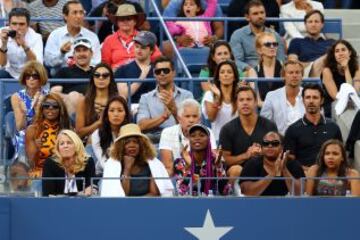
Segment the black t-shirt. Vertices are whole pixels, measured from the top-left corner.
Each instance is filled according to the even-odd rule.
[[[249,147],[254,143],[259,143],[261,145],[264,135],[271,131],[277,131],[276,125],[271,121],[258,115],[257,123],[251,135],[248,135],[243,128],[241,124],[240,118],[238,117],[232,120],[223,126],[220,132],[220,143],[223,150],[231,152],[231,155],[235,156],[246,152]]]
[[[90,70],[86,71],[80,68],[76,65],[75,65],[71,67],[64,67],[59,70],[55,75],[55,78],[62,78],[66,79],[73,78],[71,79],[79,78],[83,78],[90,79],[92,70],[92,66]],[[51,86],[58,85],[64,86],[63,87],[63,93],[68,93],[72,91],[75,91],[80,93],[85,94],[87,89],[88,83],[73,83],[69,82],[71,83],[61,83],[63,84],[57,83],[52,83]]]
[[[136,61],[132,61],[132,62],[122,66],[116,70],[115,74],[115,78],[138,78],[141,74],[141,70]],[[142,94],[152,91],[156,86],[156,82],[155,80],[152,82],[146,82],[142,83],[138,90],[135,93],[131,98],[131,103],[138,103]],[[153,66],[151,66],[151,68],[148,73],[147,78],[153,78]]]
[[[319,151],[321,147],[324,142],[330,139],[337,139],[342,141],[342,137],[341,132],[337,124],[330,119],[322,117],[317,126],[312,123],[304,116],[304,117],[300,119],[291,125],[290,125],[285,134],[284,147],[285,150],[290,150],[292,154],[294,154],[296,158],[302,165],[306,166],[310,166],[315,164]]]
[[[263,166],[263,157],[257,157],[247,161],[241,173],[241,177],[266,177],[268,174]],[[282,196],[286,195],[289,191],[286,185],[285,180],[273,180],[268,187],[259,195],[264,196]],[[287,168],[291,174],[295,179],[298,179],[305,176],[302,168],[300,164],[296,161],[287,161]],[[240,184],[244,182],[250,181],[254,182],[260,180],[248,180],[240,180]]]
[[[115,25],[109,20],[105,20],[102,24],[98,31],[98,37],[101,44],[105,39],[105,38],[118,30],[118,28],[116,24]],[[89,17],[102,17],[103,15],[103,11],[104,7],[108,4],[109,1],[108,1],[101,4],[97,7],[91,12],[89,13]],[[137,13],[144,13],[144,11],[140,4],[135,2],[123,1],[122,5],[123,4],[125,3],[134,5],[135,9]],[[92,26],[96,23],[93,21],[89,21],[89,25]]]

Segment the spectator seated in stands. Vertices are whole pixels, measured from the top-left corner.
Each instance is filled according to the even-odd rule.
[[[136,0],[131,1],[121,0],[109,0],[102,3],[89,13],[88,17],[107,17],[107,20],[103,21],[99,21],[95,23],[94,21],[88,21],[90,28],[94,30],[98,28],[98,36],[101,44],[105,39],[106,37],[112,34],[118,30],[118,27],[116,23],[116,13],[119,5],[124,4],[130,4],[134,5],[136,12],[140,14],[144,14],[144,10],[139,3],[135,2]],[[150,25],[148,21],[144,21],[139,27],[140,30],[150,30]],[[95,26],[96,23],[96,28]]]
[[[174,37],[178,47],[201,47],[208,46],[215,42],[219,38],[215,35],[213,35],[210,22],[208,21],[183,21],[179,20],[175,22],[167,22],[166,24],[171,35]],[[207,8],[202,8],[200,0],[183,0],[180,10],[177,15],[177,17],[191,18],[192,17],[214,17],[216,9],[217,0],[207,0]],[[173,54],[172,46],[169,41],[163,44],[164,48],[164,54],[171,57]]]
[[[249,196],[277,196],[281,195],[284,196],[290,193],[300,196],[301,182],[300,178],[305,177],[304,172],[300,164],[295,160],[291,160],[288,155],[289,151],[283,152],[283,138],[278,132],[269,132],[264,137],[261,145],[262,155],[247,161],[241,173],[241,177],[245,178],[250,177],[260,177],[264,179],[244,179],[240,180],[240,186],[243,194]],[[277,177],[282,177],[287,179],[273,179]],[[293,185],[294,187],[294,193],[293,190]]]
[[[158,144],[160,139],[160,134],[163,128],[175,125],[177,122],[176,118],[177,116],[177,107],[184,99],[193,98],[192,93],[187,90],[177,87],[174,82],[174,78],[176,75],[174,64],[168,57],[159,57],[154,64],[154,73],[157,83],[157,85],[155,89],[141,96],[139,103],[139,108],[137,118],[137,122],[142,130],[144,131],[155,144]]]
[[[280,134],[284,134],[287,128],[293,123],[299,119],[302,118],[305,112],[305,109],[301,95],[302,93],[302,88],[301,86],[303,74],[303,65],[298,61],[288,61],[284,63],[283,74],[285,86],[274,91],[268,92],[261,110],[260,115],[272,121],[276,124]]]
[[[42,176],[42,172],[45,160],[53,154],[53,150],[55,146],[55,141],[58,133],[63,129],[71,129],[70,119],[65,105],[60,96],[54,93],[50,93],[44,97],[39,110],[34,118],[33,123],[26,129],[25,142],[26,154],[31,168],[29,175],[34,178],[38,178]]]
[[[184,14],[181,15],[181,17],[189,17],[185,13],[184,8],[185,3],[193,6],[196,4],[195,10],[198,8],[209,11],[209,15],[216,17],[223,17],[223,14],[219,5],[217,6],[215,5],[216,8],[214,12],[211,6],[213,6],[213,2],[206,0],[197,1],[191,0],[171,0],[167,6],[164,10],[163,17],[180,17],[179,13],[183,12]],[[197,24],[201,25],[205,24],[206,28],[205,28],[207,33],[215,34],[208,36],[203,44],[208,45],[213,42],[223,37],[224,31],[224,23],[220,21],[215,21],[211,22],[211,26],[207,25],[206,20],[201,22],[197,22]],[[189,46],[195,43],[196,38],[187,34],[183,34],[174,39],[178,46]],[[172,47],[169,43],[166,49],[168,53],[165,55],[172,56]],[[182,23],[190,24],[188,23],[194,24],[194,21],[187,21]],[[195,13],[191,13],[193,17],[197,16],[197,11]],[[181,35],[175,31],[173,35]],[[183,29],[180,27],[176,27],[176,29]],[[169,25],[174,24],[173,22]],[[199,4],[200,1],[201,7]]]
[[[360,179],[346,179],[349,178],[359,178],[360,176],[358,171],[350,167],[347,158],[346,151],[342,142],[332,139],[325,142],[320,149],[318,160],[316,164],[310,167],[307,177],[309,177],[306,182],[306,192],[308,195],[325,196],[343,196],[347,195],[349,189],[352,196],[360,196]],[[314,177],[321,178],[319,179],[314,179]],[[343,179],[335,179],[338,177]]]
[[[237,97],[237,105],[238,117],[225,124],[220,131],[220,144],[223,150],[223,155],[227,168],[227,175],[230,177],[239,177],[244,163],[251,158],[261,154],[261,143],[265,134],[271,131],[277,131],[276,124],[267,119],[257,115],[257,96],[255,90],[248,86],[241,86],[237,91],[236,95]]]
[[[64,6],[69,0],[36,0],[27,6],[32,16],[38,18],[61,18],[62,16],[61,12]],[[43,42],[46,42],[51,32],[60,27],[64,25],[63,21],[46,21],[42,20],[44,21],[39,21],[33,24],[32,25],[35,30],[42,35]]]
[[[92,149],[97,159],[95,169],[96,167],[96,176],[102,176],[104,166],[106,161],[109,157],[110,147],[111,145],[119,134],[119,131],[122,126],[131,122],[131,114],[128,108],[126,100],[120,96],[115,96],[110,98],[105,107],[102,113],[101,122],[101,126],[92,133],[91,138]]]
[[[210,46],[210,50],[207,62],[207,66],[201,69],[199,76],[199,77],[204,78],[213,78],[214,76],[215,71],[217,67],[222,61],[229,60],[235,61],[235,60],[231,47],[227,41],[221,40],[217,40],[214,44]],[[239,68],[238,70],[239,76],[239,80],[240,80],[244,77],[255,77],[256,75],[254,69],[250,68],[249,67],[249,71],[242,72]],[[205,92],[210,90],[210,84],[207,82],[201,82],[201,86],[203,91]]]
[[[27,4],[25,1],[21,0],[4,0],[0,2],[0,7],[1,11],[0,12],[0,17],[6,19],[13,8],[27,8]]]
[[[264,24],[266,20],[266,14],[265,9],[263,3],[259,0],[252,0],[246,5],[245,12],[245,17],[248,22],[248,25],[237,30],[233,33],[230,40],[230,44],[232,48],[235,58],[238,67],[243,71],[247,71],[250,67],[253,68],[257,65],[259,61],[259,57],[256,51],[255,45],[255,41],[256,35],[262,32],[270,32],[274,34],[279,45],[277,51],[277,59],[281,61],[285,60],[285,50],[284,43],[280,36],[272,29],[265,26]]]
[[[14,164],[10,166],[10,191],[13,192],[25,192],[30,191],[29,170],[29,166],[22,162],[15,162]]]
[[[191,195],[196,196],[200,194],[211,195],[211,194],[220,195],[227,195],[231,190],[231,185],[227,184],[227,179],[201,179],[204,178],[217,178],[226,177],[226,173],[221,158],[221,153],[217,157],[213,154],[210,139],[210,132],[206,126],[199,124],[194,124],[189,129],[189,145],[185,145],[181,152],[181,158],[177,158],[174,163],[174,174],[176,181],[176,192],[180,195]]]
[[[145,31],[140,31],[134,39],[134,44],[135,48],[134,52],[135,56],[135,59],[129,63],[118,68],[115,73],[115,78],[122,78],[120,79],[129,78],[138,78],[139,80],[143,80],[147,78],[153,78],[153,68],[151,62],[151,55],[153,54],[156,44],[157,39],[155,35],[151,32]],[[154,80],[154,82],[135,82],[130,85],[131,93],[131,103],[138,103],[140,99],[141,95],[154,89],[156,85]],[[117,83],[118,89],[121,95],[127,99],[128,97],[128,87],[127,83]]]
[[[110,157],[105,164],[103,177],[106,178],[122,178],[119,180],[108,180],[104,179],[102,183],[101,196],[110,197],[119,196],[117,197],[130,196],[158,196],[171,195],[174,188],[170,179],[158,179],[161,178],[170,178],[163,164],[156,157],[156,151],[149,138],[142,133],[138,125],[134,124],[128,124],[121,127],[119,136],[115,140],[114,144],[110,152]]]
[[[312,10],[318,10],[324,13],[324,8],[321,2],[310,0],[293,0],[288,3],[281,6],[280,9],[280,16],[283,18],[304,18],[306,14]],[[289,42],[295,38],[305,38],[307,34],[304,22],[294,22],[288,21],[290,22],[284,22],[284,27],[286,31],[285,37]]]
[[[63,67],[55,74],[54,78],[66,79],[70,78],[71,79],[83,78],[90,79],[93,68],[93,66],[91,66],[91,62],[93,55],[92,47],[91,42],[88,38],[83,37],[79,37],[74,40],[73,45],[73,54],[74,64],[70,66]],[[73,91],[83,94],[85,94],[87,89],[88,83],[77,83],[71,82],[69,83],[61,83],[59,86],[57,82],[50,85],[52,86],[52,91],[61,92],[67,94]]]
[[[179,104],[177,114],[177,119],[179,124],[165,128],[162,131],[159,145],[160,155],[161,160],[165,166],[170,176],[173,176],[174,164],[173,166],[174,160],[181,157],[181,151],[183,150],[184,146],[189,145],[189,129],[192,125],[200,123],[201,117],[201,111],[199,103],[195,100],[190,98],[191,99],[186,99]],[[214,135],[209,128],[210,135],[210,139],[212,150],[216,150],[216,141]]]
[[[259,57],[259,61],[257,66],[255,68],[256,76],[260,78],[274,78],[281,77],[282,67],[282,62],[276,59],[277,51],[279,43],[273,33],[264,32],[257,35],[255,42],[256,51]],[[266,96],[268,92],[273,91],[280,88],[284,86],[284,82],[275,82],[261,81],[257,83],[259,96],[258,103],[259,106],[262,106]]]
[[[358,60],[358,55],[356,51],[353,47],[348,41],[344,40],[338,40],[330,47],[326,56],[324,69],[322,73],[322,80],[325,90],[325,97],[324,108],[326,116],[331,117],[331,103],[335,100],[340,88],[343,83],[348,83],[354,86],[355,90],[359,93],[360,89],[360,72]]]
[[[76,0],[71,0],[66,3],[63,8],[63,16],[65,20],[66,25],[56,29],[52,31],[48,38],[45,48],[44,56],[45,60],[45,64],[51,68],[51,74],[53,75],[62,67],[75,65],[74,64],[73,54],[74,42],[78,37],[84,37],[90,40],[92,48],[93,56],[91,61],[91,65],[95,65],[101,61],[100,43],[96,34],[88,30],[82,26],[84,19],[85,11],[82,6],[80,2]]]
[[[24,8],[13,8],[10,12],[8,17],[9,23],[9,27],[5,27],[1,29],[0,61],[0,65],[4,68],[0,72],[0,78],[18,78],[24,66],[27,61],[35,60],[41,63],[43,62],[43,45],[40,34],[36,33],[30,26],[30,14],[28,10]]]
[[[114,69],[119,67],[128,63],[136,57],[134,53],[135,49],[133,38],[137,35],[138,31],[136,30],[145,20],[145,14],[136,12],[135,7],[131,4],[121,4],[118,8],[115,16],[118,29],[116,32],[108,36],[103,43],[102,48],[102,61],[110,65]],[[152,62],[157,57],[162,54],[156,45],[153,53],[151,57]]]
[[[75,128],[78,135],[86,142],[90,145],[90,138],[88,138],[94,131],[100,127],[102,123],[101,117],[104,109],[109,99],[115,96],[119,96],[112,70],[107,64],[101,63],[94,67],[94,68],[85,97],[82,98],[78,103],[76,113],[76,121]]]
[[[32,122],[36,112],[40,107],[43,96],[48,92],[44,86],[46,85],[48,79],[46,71],[42,64],[36,61],[30,61],[26,63],[20,75],[19,80],[20,84],[24,86],[24,88],[15,93],[11,97],[11,105],[14,112],[16,129],[16,135],[13,141],[15,145],[15,154],[19,157],[19,161],[26,162],[25,153],[25,130]]]
[[[328,39],[322,34],[322,30],[324,26],[324,16],[322,12],[318,10],[312,10],[305,15],[304,20],[306,31],[307,36],[304,38],[294,38],[291,42],[289,46],[288,53],[288,59],[296,59],[300,61],[304,64],[305,68],[305,77],[318,77],[320,76],[324,66],[324,59],[325,59],[327,50],[333,45],[334,41],[333,39]]]
[[[294,155],[294,157],[303,167],[306,174],[308,169],[308,168],[314,164],[322,144],[329,139],[337,139],[342,142],[342,136],[338,125],[330,119],[323,117],[320,110],[324,100],[324,93],[322,87],[317,84],[306,84],[302,90],[302,97],[305,108],[305,113],[303,117],[288,127],[286,131],[284,144],[285,146],[285,150],[290,150],[290,154]]]
[[[92,194],[91,178],[95,177],[95,168],[93,159],[87,155],[83,143],[76,133],[70,130],[63,130],[58,134],[55,145],[54,153],[50,158],[46,159],[43,169],[43,173],[42,188],[42,192],[43,196],[60,195],[84,195],[88,196]],[[64,178],[62,179],[45,179],[47,178]]]
[[[230,60],[226,60],[219,63],[214,75],[214,83],[210,85],[210,90],[206,92],[203,98],[202,103],[202,112],[206,118],[211,122],[211,128],[214,132],[215,137],[218,142],[221,128],[228,122],[233,119],[237,117],[236,98],[236,93],[239,82],[239,76],[235,62]]]
[[[245,9],[246,5],[252,0],[231,0],[228,6],[227,15],[229,17],[244,17],[245,15]],[[280,13],[279,6],[279,0],[262,0],[261,2],[263,3],[265,10],[267,18],[268,17],[278,18]],[[246,26],[246,22],[244,21],[231,21],[228,25],[228,32],[229,36],[236,30],[245,26]],[[277,32],[279,29],[279,24],[276,22],[267,22],[266,25],[267,26],[276,30]]]

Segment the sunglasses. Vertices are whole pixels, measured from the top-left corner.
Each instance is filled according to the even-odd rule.
[[[55,103],[45,102],[42,104],[42,108],[45,109],[50,109],[50,108],[54,109],[58,109],[60,108],[58,104],[59,103]]]
[[[39,80],[40,79],[40,75],[36,73],[32,73],[34,74],[26,74],[25,76],[25,80],[29,80],[31,78],[34,80]]]
[[[270,48],[275,48],[279,46],[279,43],[277,42],[267,42],[263,43],[264,46]]]
[[[90,44],[92,43],[87,39],[81,38],[82,39],[77,39],[72,43],[75,45],[79,43],[83,43]]]
[[[96,78],[100,78],[101,77],[105,79],[105,78],[109,78],[110,77],[110,73],[100,73],[96,72],[92,75]]]
[[[171,69],[169,68],[157,68],[159,69],[155,69],[154,72],[155,75],[160,75],[161,73],[168,74],[170,73]]]
[[[277,147],[281,145],[279,144],[281,144],[279,140],[267,141],[269,140],[263,140],[262,145],[264,147],[268,147],[272,146],[273,147]]]

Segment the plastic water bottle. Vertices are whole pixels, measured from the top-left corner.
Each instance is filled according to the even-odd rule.
[[[214,197],[213,190],[209,190],[208,193],[208,197]]]

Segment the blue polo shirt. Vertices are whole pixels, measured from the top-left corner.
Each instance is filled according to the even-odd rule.
[[[288,54],[296,54],[301,62],[310,62],[315,60],[324,55],[327,51],[332,45],[335,41],[336,40],[330,39],[326,39],[322,37],[321,37],[316,40],[315,39],[308,37],[304,37],[306,38],[294,38],[290,43],[289,49],[288,50]]]

